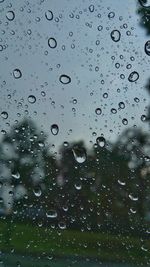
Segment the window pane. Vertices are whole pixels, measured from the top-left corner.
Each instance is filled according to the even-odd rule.
[[[77,267],[82,266],[96,267],[101,266],[150,266],[150,246],[149,242],[150,226],[150,141],[149,127],[150,111],[149,99],[150,87],[150,0],[144,0],[134,1],[86,0],[50,0],[14,1],[0,0],[0,87],[1,91],[0,110],[0,254],[0,266],[12,267],[17,266],[73,266]]]

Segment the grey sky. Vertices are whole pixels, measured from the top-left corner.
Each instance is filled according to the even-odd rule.
[[[11,4],[6,0],[0,4],[0,44],[7,48],[0,52],[0,83],[1,89],[0,112],[8,111],[8,120],[0,119],[1,129],[9,131],[15,120],[21,120],[26,114],[30,117],[39,125],[40,129],[46,131],[49,135],[49,142],[58,145],[65,141],[84,139],[88,145],[90,141],[95,142],[96,137],[91,134],[96,131],[98,137],[103,133],[106,138],[112,141],[116,139],[125,128],[136,125],[148,130],[148,124],[141,122],[141,115],[146,114],[149,101],[149,97],[144,87],[150,75],[150,60],[144,51],[144,45],[148,38],[144,29],[139,26],[140,17],[136,14],[137,8],[137,0],[118,0],[114,1],[108,0],[95,1],[81,0],[72,1],[66,0],[61,0],[42,1],[38,0],[26,1],[14,0]],[[127,78],[132,71],[136,71],[140,74],[137,82],[130,83]],[[119,42],[114,42],[109,35],[115,29],[120,31],[121,37]],[[58,79],[63,73],[71,77],[71,83],[64,85]],[[50,133],[50,125],[56,123],[59,127],[59,133],[55,137]],[[57,48],[50,48],[47,41],[50,37],[55,38],[57,42]],[[22,78],[16,79],[12,76],[15,68],[22,70]],[[51,10],[54,16],[52,21],[48,21],[45,16],[46,10]],[[7,11],[15,11],[15,20],[9,21],[7,17]],[[28,95],[33,95],[37,98],[34,104],[29,103]],[[125,109],[118,110],[119,101],[125,103]],[[101,108],[102,114],[97,116],[94,109]],[[122,122],[123,117],[129,121],[126,127]],[[116,13],[112,19],[107,16],[110,12]],[[94,11],[90,12],[89,8],[90,4],[94,5]],[[140,102],[136,104],[134,97],[139,98]],[[103,27],[101,31],[97,31],[99,24]],[[112,108],[117,110],[116,114],[111,113]],[[108,98],[103,97],[104,92],[108,94]],[[119,68],[114,67],[116,63],[120,64]],[[132,65],[131,69],[127,69],[128,64]],[[72,103],[74,99],[78,100],[76,104]]]

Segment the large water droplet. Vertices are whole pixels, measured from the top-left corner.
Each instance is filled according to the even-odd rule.
[[[40,197],[42,193],[41,189],[42,188],[38,187],[33,190],[34,194],[36,197]]]
[[[46,212],[46,213],[47,218],[52,218],[53,219],[57,217],[57,213],[56,210],[50,210]]]
[[[45,15],[46,19],[50,21],[53,20],[53,12],[50,10],[49,10],[45,12]]]
[[[105,142],[106,142],[104,137],[102,136],[101,136],[96,139],[96,143],[101,147],[104,147],[105,146]]]
[[[116,30],[113,30],[110,35],[111,35],[111,39],[115,42],[118,42],[120,40],[121,36],[121,35],[120,31]]]
[[[67,84],[71,82],[71,78],[67,75],[64,74],[59,77],[59,81],[63,84]]]
[[[29,103],[34,104],[36,101],[36,97],[34,95],[30,95],[29,97],[28,95],[28,101]]]
[[[1,112],[1,116],[3,119],[7,119],[8,117],[8,113],[6,111],[2,111],[4,112]]]
[[[142,7],[149,8],[150,6],[150,0],[139,0],[139,4],[140,3]]]
[[[14,69],[13,74],[14,78],[17,79],[21,78],[22,76],[22,74],[20,70],[18,69]]]
[[[150,55],[150,40],[149,40],[145,43],[144,50],[145,48],[145,52],[149,57]]]
[[[76,148],[72,149],[72,150],[75,160],[79,163],[84,163],[85,162],[87,157],[86,152],[87,151],[83,148]]]
[[[135,82],[139,79],[139,75],[138,72],[134,71],[131,73],[130,74],[128,78],[129,82]]]
[[[54,49],[55,47],[56,49],[57,43],[57,42],[55,38],[50,38],[49,37],[48,42],[49,47]]]
[[[6,15],[6,18],[10,21],[14,20],[15,17],[15,13],[12,11],[8,11]]]
[[[51,132],[53,135],[57,135],[59,131],[59,128],[57,124],[53,124],[52,126],[51,124]]]

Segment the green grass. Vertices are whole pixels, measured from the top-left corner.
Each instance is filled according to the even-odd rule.
[[[16,253],[31,255],[54,255],[60,257],[75,257],[73,256],[82,257],[87,257],[100,259],[102,261],[120,262],[141,263],[146,263],[150,255],[150,241],[146,240],[143,245],[147,247],[148,251],[141,250],[142,244],[141,239],[137,238],[129,237],[99,233],[86,232],[82,232],[69,230],[54,230],[49,227],[42,227],[18,223],[0,222],[0,250],[7,252],[12,248],[14,249]],[[9,237],[12,239],[8,242]]]

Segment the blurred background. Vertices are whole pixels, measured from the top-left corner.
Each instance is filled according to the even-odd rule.
[[[140,266],[150,266],[150,126],[150,56],[150,1],[146,0],[84,1],[58,0],[18,1],[10,2],[6,0],[0,0],[0,88],[1,92],[0,107],[0,267],[51,266],[73,266],[77,267],[84,266],[94,267],[101,266],[119,267]]]

